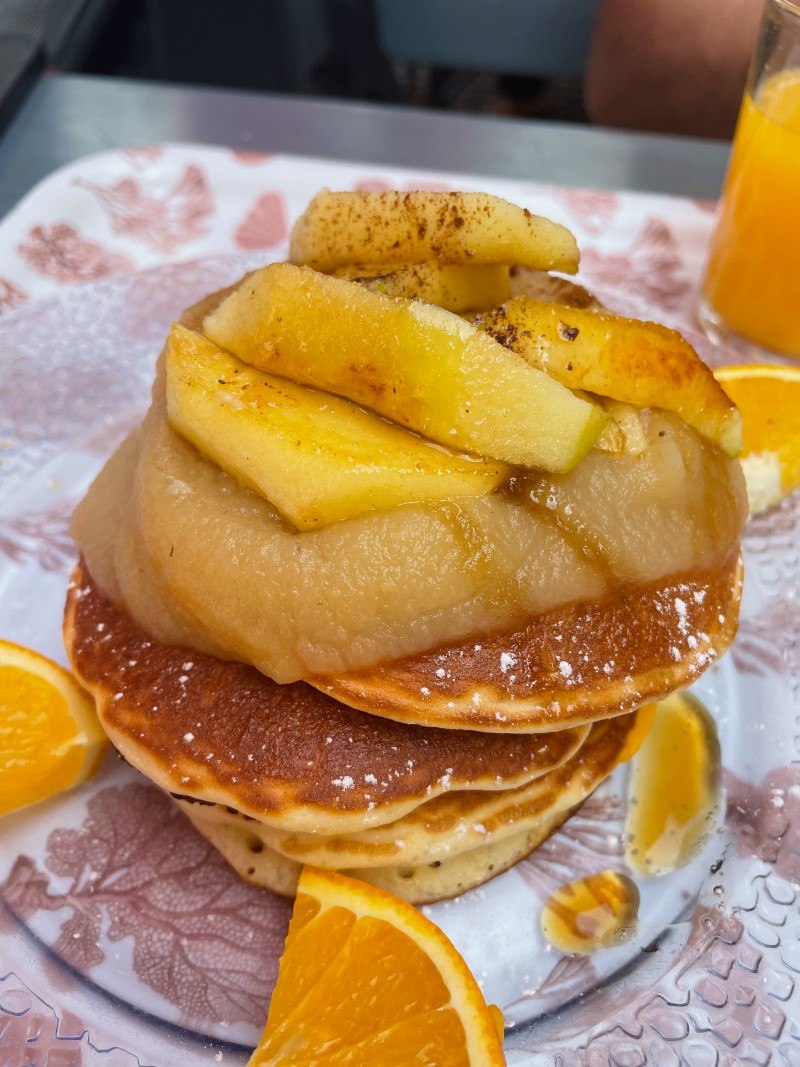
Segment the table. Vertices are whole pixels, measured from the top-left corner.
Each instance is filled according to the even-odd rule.
[[[729,146],[724,142],[631,133],[564,124],[278,95],[180,86],[88,76],[54,74],[41,78],[0,141],[0,217],[35,183],[56,168],[86,154],[120,146],[166,141],[183,141],[460,172],[598,188],[629,189],[710,198],[719,193]]]

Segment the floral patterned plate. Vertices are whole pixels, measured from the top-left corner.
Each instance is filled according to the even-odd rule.
[[[747,573],[741,630],[732,651],[694,687],[716,720],[722,749],[726,802],[700,857],[666,878],[636,879],[641,895],[639,928],[631,942],[590,956],[561,956],[538,933],[543,898],[572,877],[611,868],[628,874],[622,844],[626,782],[623,768],[534,856],[478,890],[426,910],[460,948],[490,998],[505,1008],[510,1064],[669,1065],[800,1063],[800,909],[800,765],[797,752],[800,670],[797,583],[800,505],[797,495],[749,524],[745,546]],[[0,853],[0,1062],[3,1066],[244,1064],[263,1023],[290,910],[285,901],[242,883],[162,793],[112,755],[94,780],[69,794],[3,819]],[[257,223],[224,229],[247,240],[217,242],[218,253],[124,275],[121,266],[146,266],[126,244],[96,241],[97,227],[36,219],[28,203],[0,228],[0,266],[17,293],[30,293],[38,270],[46,283],[37,302],[14,298],[0,324],[0,634],[63,660],[59,615],[74,551],[67,529],[69,513],[106,456],[146,407],[154,358],[171,320],[189,302],[281,252],[286,227],[274,229],[275,203],[264,209],[264,185],[284,191],[288,219],[322,183],[343,188],[368,181],[354,166],[280,160],[238,163],[263,169],[261,191],[252,188]],[[574,224],[585,250],[586,280],[611,306],[688,325],[692,279],[707,215],[704,206],[655,198],[549,190],[449,177],[453,186],[479,185]],[[188,222],[175,226],[168,202],[191,164],[212,192],[198,200],[196,174],[189,183],[189,245],[206,224],[225,228],[211,149],[165,148],[120,191],[118,170],[139,165],[118,156],[85,162],[78,186],[94,202],[108,188],[125,242],[160,241],[161,257],[176,252]],[[167,191],[159,209],[142,204],[145,173]],[[426,180],[392,171],[368,179],[401,186]],[[164,173],[151,169],[166,158],[180,165]]]

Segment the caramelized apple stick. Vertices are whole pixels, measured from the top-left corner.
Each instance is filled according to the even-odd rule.
[[[691,426],[734,458],[741,450],[741,416],[692,347],[677,332],[660,325],[599,312],[542,302],[521,295],[494,309],[473,318],[473,322],[506,347],[524,358],[530,365],[542,369],[563,385],[644,407],[658,407],[678,414]]]
[[[496,488],[510,473],[504,465],[457,456],[342,399],[252,369],[205,338],[177,324],[170,333],[166,362],[168,418],[173,428],[226,471],[267,499],[300,530],[314,529],[366,513],[427,500],[482,495]]]
[[[428,262],[400,267],[389,271],[376,265],[342,267],[333,272],[335,276],[350,279],[374,291],[393,297],[420,299],[457,314],[487,310],[501,304],[511,297],[509,267],[501,265],[474,266],[451,266]]]
[[[389,298],[350,282],[287,264],[273,264],[249,276],[203,323],[206,335],[251,366],[346,397],[447,446],[513,464],[561,472],[571,469],[589,450],[608,418],[598,405],[577,397],[542,371],[533,368],[461,318],[424,302]]]
[[[385,265],[411,264],[434,260],[444,264],[477,265],[499,264],[576,273],[579,257],[575,238],[565,227],[497,197],[482,193],[401,192],[331,192],[326,190],[316,195],[293,229],[290,248],[291,262],[311,266],[322,271],[332,271],[343,265],[358,263]]]

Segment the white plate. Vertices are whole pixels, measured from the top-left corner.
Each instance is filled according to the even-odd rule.
[[[694,687],[716,719],[722,747],[728,805],[700,858],[664,879],[637,879],[642,897],[638,936],[626,945],[588,957],[562,957],[542,943],[538,918],[543,897],[571,877],[611,867],[626,871],[620,835],[625,789],[623,770],[530,859],[476,891],[424,910],[455,940],[491,1000],[503,1006],[511,1027],[507,1040],[509,1063],[704,1064],[782,1061],[791,1067],[800,1062],[798,997],[794,986],[800,970],[800,916],[796,903],[800,864],[800,773],[797,748],[798,636],[797,571],[800,518],[797,495],[752,523],[746,537],[747,572],[741,630],[732,652]],[[158,790],[112,756],[97,778],[78,790],[3,820],[0,867],[0,1060],[4,1066],[47,1063],[47,1049],[71,1050],[80,1064],[151,1064],[157,1067],[244,1062],[261,1029],[289,914],[286,902],[242,883]],[[172,318],[194,299],[234,279],[264,255],[216,256],[66,290],[0,320],[0,478],[0,634],[62,660],[60,622],[66,579],[74,554],[67,528],[69,512],[123,432],[139,419],[147,403],[154,357]]]

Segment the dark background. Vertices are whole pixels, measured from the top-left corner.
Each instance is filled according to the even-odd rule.
[[[191,84],[217,86],[584,122],[580,77],[594,19],[596,0],[0,0],[0,36],[41,47],[39,63],[52,69]],[[0,73],[4,62],[0,43]]]

